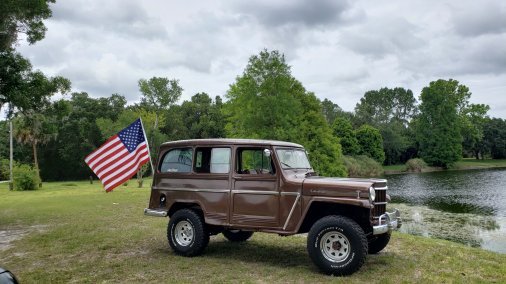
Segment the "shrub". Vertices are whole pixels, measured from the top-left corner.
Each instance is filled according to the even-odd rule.
[[[9,160],[7,159],[1,159],[0,162],[0,180],[8,180],[10,179],[9,172]]]
[[[405,165],[406,165],[406,171],[411,172],[422,172],[423,169],[427,167],[427,165],[423,159],[418,158],[414,158],[407,161]]]
[[[348,172],[348,177],[372,177],[381,176],[384,172],[382,166],[378,162],[371,158],[367,156],[362,155],[360,156],[344,156],[344,163],[346,168]]]
[[[15,190],[35,190],[39,187],[40,180],[36,171],[33,167],[26,165],[22,164],[20,165],[16,165],[13,169],[13,180]]]

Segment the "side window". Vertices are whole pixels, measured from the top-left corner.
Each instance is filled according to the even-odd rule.
[[[230,160],[231,152],[230,148],[218,148],[202,147],[196,149],[196,152],[194,169],[196,173],[229,173],[230,169]]]
[[[160,168],[161,173],[170,172],[187,173],[191,172],[193,150],[190,148],[184,148],[180,149],[175,149],[171,150],[164,155]]]
[[[258,149],[238,149],[238,153],[237,157],[238,159],[238,164],[237,173],[244,174],[273,174],[275,173],[271,157],[269,156],[265,156],[263,147]]]

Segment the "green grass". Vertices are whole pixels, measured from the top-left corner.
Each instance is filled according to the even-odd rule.
[[[41,190],[26,192],[9,192],[7,184],[0,184],[0,230],[15,230],[25,232],[24,237],[12,242],[10,248],[0,251],[0,265],[14,272],[22,283],[50,283],[73,282],[80,283],[123,282],[212,282],[216,283],[229,282],[265,283],[276,282],[349,282],[356,283],[369,282],[384,283],[417,282],[437,283],[448,282],[506,282],[506,255],[499,254],[446,241],[395,233],[389,246],[380,255],[370,255],[361,270],[350,277],[336,278],[320,274],[308,257],[305,248],[306,238],[302,236],[280,237],[275,235],[256,233],[252,239],[242,244],[229,243],[222,236],[212,237],[204,256],[188,258],[175,256],[169,248],[165,237],[167,220],[163,218],[145,217],[142,212],[148,201],[149,188],[138,189],[132,181],[128,187],[121,187],[110,193],[105,193],[98,183],[91,185],[85,182],[66,182],[61,183],[45,183]]]
[[[401,172],[406,171],[406,166],[403,164],[399,164],[397,165],[384,165],[382,166],[384,171],[390,171]]]
[[[492,159],[478,160],[471,158],[467,158],[461,160],[455,164],[454,168],[457,169],[468,169],[487,168],[506,167],[506,159],[496,159],[498,160]]]

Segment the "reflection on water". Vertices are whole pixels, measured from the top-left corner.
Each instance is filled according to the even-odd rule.
[[[392,175],[388,176],[389,190],[393,202],[389,207],[396,207],[401,210],[404,223],[401,230],[412,234],[435,237],[463,243],[471,246],[480,247],[497,252],[506,253],[506,170],[474,170],[472,171],[461,171],[439,172],[419,174]]]

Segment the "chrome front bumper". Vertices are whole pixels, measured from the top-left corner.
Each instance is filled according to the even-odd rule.
[[[168,214],[168,212],[164,210],[155,210],[147,208],[145,208],[144,211],[144,215],[150,216],[161,217],[166,217]]]
[[[399,210],[395,209],[394,210],[394,211],[390,213],[388,212],[380,216],[380,217],[378,221],[378,225],[374,226],[373,227],[373,235],[383,234],[397,229],[401,227],[402,223],[402,219],[401,219]]]

